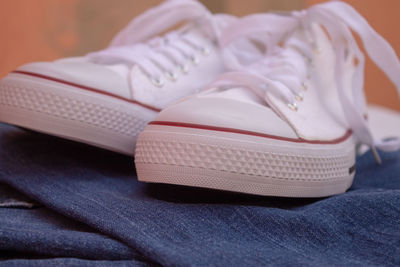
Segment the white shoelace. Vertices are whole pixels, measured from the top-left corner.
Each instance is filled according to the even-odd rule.
[[[188,71],[187,63],[190,62],[197,65],[199,53],[206,55],[210,52],[206,47],[199,46],[200,40],[195,35],[185,34],[185,28],[178,31],[173,31],[162,37],[154,37],[181,22],[186,21],[192,21],[203,25],[206,34],[210,36],[210,39],[218,42],[220,31],[212,15],[203,5],[196,1],[190,0],[169,0],[156,7],[149,10],[136,18],[115,37],[111,43],[110,47],[100,51],[88,54],[88,57],[94,62],[106,64],[114,64],[123,63],[131,66],[136,65],[140,67],[143,71],[156,86],[163,86],[163,75],[172,80],[177,79],[176,69],[180,69],[184,73]]]
[[[219,76],[217,80],[207,88],[222,87],[230,88],[235,87],[244,87],[250,89],[261,98],[265,98],[265,93],[268,92],[276,96],[293,108],[296,108],[296,101],[303,98],[302,92],[305,86],[303,82],[307,76],[307,67],[304,58],[292,50],[287,50],[279,48],[275,48],[274,51],[269,53],[269,56],[251,66],[234,71],[227,72]]]
[[[269,92],[287,102],[290,108],[296,110],[296,100],[302,100],[301,90],[304,86],[303,82],[307,76],[308,63],[305,59],[316,49],[311,30],[311,25],[318,24],[324,27],[330,36],[336,55],[336,62],[334,68],[339,100],[347,121],[354,135],[359,143],[368,145],[373,152],[377,162],[382,162],[376,150],[378,148],[384,151],[394,151],[400,149],[400,138],[384,141],[374,140],[371,132],[363,115],[365,105],[363,89],[364,77],[364,56],[357,44],[351,31],[352,30],[359,35],[369,56],[389,78],[395,85],[400,96],[400,63],[395,52],[388,42],[382,38],[354,8],[342,2],[330,2],[324,4],[316,5],[299,12],[293,12],[291,17],[285,22],[275,26],[282,31],[281,36],[289,35],[299,29],[304,29],[305,33],[309,35],[310,43],[306,43],[294,38],[287,38],[285,45],[296,48],[299,52],[292,49],[278,48],[269,50],[266,58],[251,68],[245,68],[239,64],[233,64],[237,71],[226,73],[220,76],[216,82],[209,87],[223,86],[232,87],[241,86],[252,90],[265,99],[265,93]],[[260,33],[267,23],[271,22],[270,18],[263,19],[262,15],[253,15],[244,18],[230,26],[236,28],[234,34],[240,36],[249,36]],[[344,60],[348,49],[353,52],[357,58],[358,62],[352,81],[352,94],[354,102],[346,95],[344,82]],[[272,46],[279,42],[279,35],[274,35],[278,38],[271,38],[266,44]],[[247,25],[239,29],[237,24]],[[270,31],[270,24],[266,31]],[[229,39],[222,36],[222,40]],[[297,22],[293,23],[293,17]]]
[[[195,66],[199,60],[197,55],[208,55],[209,51],[207,47],[203,47],[198,43],[205,43],[198,40],[198,36],[184,33],[189,32],[190,26],[167,34],[162,37],[153,37],[184,21],[192,21],[195,25],[200,25],[206,36],[213,42],[221,48],[224,42],[225,65],[230,69],[235,68],[233,62],[237,64],[245,64],[258,59],[262,55],[254,45],[243,46],[234,42],[240,39],[240,35],[243,25],[237,29],[232,28],[224,33],[224,40],[221,40],[221,27],[218,22],[232,20],[232,16],[224,15],[213,15],[201,4],[194,0],[169,0],[156,7],[149,10],[136,18],[114,38],[110,46],[104,50],[88,54],[89,58],[94,62],[106,64],[115,64],[122,63],[131,66],[138,65],[156,87],[164,84],[162,77],[164,76],[174,81],[177,77],[175,70],[177,69],[186,74],[188,70],[187,62],[192,62]],[[275,26],[291,20],[274,14],[266,14],[261,17],[270,24],[270,28],[263,27],[263,32],[267,32],[269,36],[277,36],[273,39],[282,39],[282,32]],[[259,39],[254,35],[252,39]],[[292,19],[292,25],[296,21]]]

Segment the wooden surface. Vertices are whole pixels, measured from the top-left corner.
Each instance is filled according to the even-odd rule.
[[[160,0],[148,0],[144,1],[132,0],[4,0],[0,2],[0,33],[2,37],[0,44],[0,77],[24,63],[35,61],[44,61],[53,60],[61,57],[82,55],[90,51],[97,50],[104,48],[115,34],[134,17],[148,8],[161,2]],[[374,0],[347,0],[357,8],[384,37],[388,39],[398,53],[400,52],[400,32],[397,28],[399,21],[397,13],[400,8],[400,0],[386,0],[382,1]],[[300,9],[308,5],[323,1],[317,0],[202,0],[213,12],[226,12],[240,16],[256,12],[264,12],[270,10],[285,10]],[[393,86],[374,65],[368,61],[366,71],[366,85],[367,97],[370,102],[400,110],[400,104]]]

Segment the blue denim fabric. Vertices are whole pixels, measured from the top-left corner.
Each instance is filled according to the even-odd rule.
[[[358,158],[356,180],[351,189],[344,194],[327,198],[307,199],[264,197],[169,185],[145,184],[139,183],[135,176],[133,159],[102,150],[44,135],[25,132],[13,127],[0,125],[0,180],[64,217],[86,225],[95,231],[98,238],[107,236],[129,246],[135,253],[132,258],[140,258],[144,262],[169,266],[182,265],[231,265],[238,266],[261,265],[307,265],[311,266],[342,265],[377,265],[400,266],[400,153],[382,153],[383,164],[378,167],[370,153]],[[89,248],[92,244],[88,242],[85,250],[89,254],[78,256],[64,250],[54,255],[58,257],[96,258]],[[56,235],[56,231],[48,231],[50,236]],[[76,245],[85,246],[75,239]],[[46,218],[46,213],[36,215]],[[33,226],[26,222],[27,229]],[[112,253],[105,250],[102,254]],[[27,235],[25,242],[30,242]]]
[[[135,254],[133,250],[122,243],[96,232],[88,226],[58,214],[42,206],[29,206],[25,204],[28,200],[20,201],[21,197],[14,193],[13,201],[2,201],[9,204],[0,207],[0,251],[7,252],[12,255],[30,255],[34,257],[55,257],[67,255],[71,257],[93,259],[115,260],[128,259],[134,258]],[[6,191],[8,195],[12,189],[0,183],[0,196]],[[3,253],[3,258],[11,258],[7,253]],[[26,205],[15,205],[21,203]]]
[[[87,260],[71,258],[56,258],[54,259],[37,259],[23,260],[19,259],[11,260],[0,261],[0,266],[11,267],[37,266],[44,267],[54,266],[61,267],[66,266],[89,267],[93,266],[100,267],[109,267],[107,266],[117,267],[144,266],[148,265],[138,264],[128,260],[114,261],[109,261]]]

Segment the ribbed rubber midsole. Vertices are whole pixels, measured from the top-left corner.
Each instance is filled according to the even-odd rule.
[[[144,110],[145,108],[91,92],[86,92],[76,88],[54,82],[43,81],[33,78],[23,79],[14,75],[16,77],[7,77],[0,82],[0,120],[12,124],[82,142],[124,153],[132,154],[138,134],[143,130],[148,121],[154,117],[156,112]],[[57,130],[57,125],[63,127],[64,131]],[[95,136],[103,135],[96,140]],[[114,145],[120,146],[113,150]],[[121,143],[118,139],[124,139]],[[124,145],[129,146],[124,149]]]
[[[184,169],[199,173],[198,177],[204,177],[204,170],[211,171],[210,175],[217,179],[222,180],[229,177],[228,182],[242,184],[246,179],[249,183],[262,184],[270,184],[281,185],[283,193],[285,186],[294,185],[301,187],[320,187],[329,186],[334,187],[338,184],[343,184],[342,191],[346,190],[351,183],[354,173],[351,169],[355,161],[354,146],[351,139],[336,145],[304,144],[295,144],[283,141],[263,140],[263,138],[244,136],[237,134],[214,133],[210,131],[160,126],[148,126],[139,137],[136,149],[135,158],[139,179],[144,181],[174,183],[174,174],[165,174],[165,181],[159,174],[155,180],[154,176],[158,169],[165,169]],[[193,181],[193,185],[200,185],[207,187],[203,182]],[[214,188],[211,184],[210,188],[225,189],[220,186]],[[176,172],[175,177],[182,176]],[[234,188],[234,185],[229,185],[228,188]],[[182,184],[177,180],[176,184]]]

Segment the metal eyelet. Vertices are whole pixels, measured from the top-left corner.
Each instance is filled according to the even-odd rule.
[[[190,61],[195,65],[198,65],[200,62],[199,58],[194,55],[190,57]]]
[[[288,107],[294,111],[297,111],[298,109],[297,103],[290,103],[286,105],[288,106]]]
[[[201,53],[205,56],[208,56],[210,54],[210,50],[204,47],[200,48]]]
[[[294,97],[299,101],[303,101],[304,97],[305,96],[301,93],[299,93]]]
[[[307,85],[305,85],[307,84],[303,82],[301,86],[301,87],[303,91],[307,91],[308,89]]]
[[[175,72],[165,72],[165,76],[170,80],[174,82],[175,81],[177,80],[178,76]]]
[[[163,80],[160,78],[154,78],[154,77],[150,79],[153,85],[157,87],[161,87],[165,84]]]
[[[189,70],[188,66],[186,65],[179,65],[178,67],[180,71],[184,74],[187,74]]]

